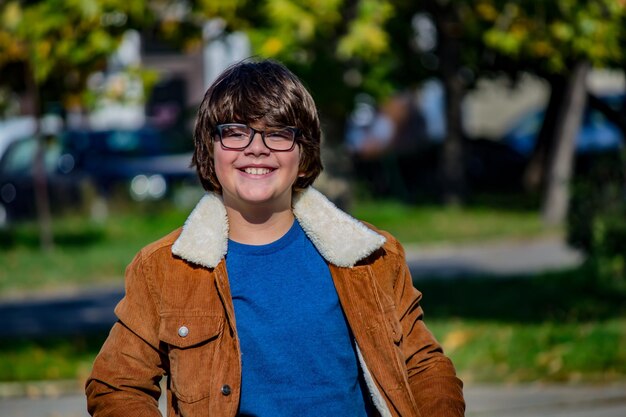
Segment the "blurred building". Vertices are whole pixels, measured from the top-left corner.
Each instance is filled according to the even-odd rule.
[[[137,128],[148,122],[159,127],[167,127],[177,123],[188,121],[191,114],[195,114],[196,107],[201,101],[208,86],[223,70],[233,63],[246,58],[250,55],[250,43],[246,35],[240,32],[225,33],[219,18],[205,22],[203,29],[203,42],[200,48],[187,52],[182,51],[149,34],[140,34],[135,31],[127,32],[117,52],[109,60],[108,67],[105,72],[93,74],[89,81],[89,87],[98,97],[96,107],[89,115],[84,115],[80,108],[75,114],[70,110],[68,117],[68,126],[73,127],[108,128],[112,127]],[[144,97],[144,87],[139,69],[156,75],[157,80],[148,97]]]
[[[546,81],[536,76],[524,73],[516,84],[511,84],[511,81],[504,77],[492,79],[482,79],[478,81],[477,88],[468,93],[463,103],[464,117],[464,127],[469,137],[481,137],[493,139],[502,137],[506,130],[523,115],[531,111],[546,107],[549,98],[550,86]],[[601,95],[621,93],[626,92],[626,79],[623,71],[613,70],[596,70],[590,72],[587,81],[587,90],[594,94]]]

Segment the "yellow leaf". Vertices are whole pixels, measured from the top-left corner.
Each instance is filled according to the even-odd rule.
[[[261,47],[262,55],[270,57],[278,55],[282,51],[284,47],[284,43],[279,39],[275,37],[270,37],[265,41]]]
[[[5,6],[1,21],[3,27],[9,30],[13,30],[18,26],[21,21],[22,17],[22,11],[20,6],[18,2],[11,2]]]
[[[488,21],[494,21],[498,16],[498,11],[494,8],[492,4],[487,2],[480,2],[476,7],[476,11],[479,16]]]
[[[567,41],[571,40],[571,39],[574,34],[571,25],[567,24],[563,22],[556,22],[550,25],[550,30],[553,36],[557,39],[561,41]]]
[[[533,43],[532,43],[530,48],[534,55],[544,57],[548,56],[554,52],[553,48],[551,46],[548,42],[541,40]]]
[[[451,351],[463,346],[469,342],[472,338],[472,332],[468,330],[456,330],[447,334],[442,344],[446,350]]]
[[[52,46],[50,41],[46,40],[42,40],[42,41],[36,44],[35,49],[36,47],[36,52],[39,58],[42,59],[46,59],[50,54],[51,48]]]

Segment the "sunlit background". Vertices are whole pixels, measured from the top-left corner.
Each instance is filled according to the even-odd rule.
[[[6,0],[0,3],[0,322],[0,412],[9,398],[50,398],[77,393],[114,318],[112,309],[122,294],[124,269],[139,248],[180,226],[203,192],[190,164],[195,113],[207,87],[228,65],[251,56],[281,60],[304,81],[316,100],[323,124],[323,173],[315,186],[348,212],[396,235],[404,245],[416,285],[423,293],[427,323],[441,342],[468,386],[524,384],[616,384],[626,380],[626,164],[624,144],[626,133],[626,1],[618,0],[511,1],[252,0],[204,1],[165,0]]]

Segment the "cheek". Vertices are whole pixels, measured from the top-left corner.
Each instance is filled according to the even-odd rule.
[[[213,162],[214,170],[215,174],[220,182],[222,181],[224,172],[225,172],[226,168],[230,165],[229,156],[228,154],[217,149],[214,149],[213,158]]]
[[[293,166],[293,170],[298,176],[302,176],[303,172],[301,168],[302,163],[302,156],[300,152],[298,151],[299,152],[295,152],[292,159],[291,164]]]
[[[303,156],[303,152],[299,145],[298,147],[296,147],[293,157],[294,157],[295,163],[298,168],[299,169],[302,164]]]
[[[304,156],[301,149],[299,148],[297,160],[297,165],[298,177],[304,177],[306,174],[306,167],[304,164]]]

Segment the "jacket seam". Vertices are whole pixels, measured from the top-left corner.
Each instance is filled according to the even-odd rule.
[[[139,272],[140,270],[142,280],[145,282],[149,292],[152,304],[156,313],[157,313],[159,322],[160,322],[161,307],[160,303],[157,303],[158,298],[155,290],[153,287],[153,277],[147,278],[144,269],[145,263],[153,256],[156,251],[153,252],[146,257],[144,252],[141,250],[141,255],[139,267]]]

